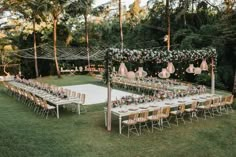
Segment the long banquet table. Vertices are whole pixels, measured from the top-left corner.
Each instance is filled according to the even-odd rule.
[[[59,120],[59,106],[72,104],[73,103],[77,105],[77,112],[80,116],[80,99],[78,98],[72,97],[64,98],[60,98],[45,91],[37,88],[26,85],[25,84],[13,81],[10,81],[9,83],[14,86],[18,88],[22,89],[35,95],[41,98],[42,98],[51,104],[56,106],[57,119],[58,118]]]
[[[117,77],[113,77],[113,83],[118,85],[122,85],[126,88],[127,87],[137,88],[138,91],[142,90],[155,91],[159,91],[172,90],[170,91],[177,90],[184,90],[184,91],[188,90],[189,87],[192,87],[192,85],[184,83],[185,82],[178,82],[174,80],[169,80],[167,81],[151,78],[143,80],[136,80],[128,79],[123,77],[119,77],[115,76]]]
[[[216,97],[222,97],[219,95],[206,93],[204,94],[196,95],[178,98],[172,99],[166,99],[162,101],[161,100],[152,102],[149,102],[141,104],[135,105],[136,104],[127,105],[123,105],[120,107],[113,108],[111,109],[112,115],[118,116],[119,118],[119,132],[121,135],[122,131],[121,126],[123,117],[126,117],[133,113],[139,113],[143,110],[147,110],[150,112],[158,108],[161,108],[166,106],[170,106],[171,108],[175,108],[184,103],[185,105],[189,105],[192,104],[193,101],[197,101],[200,103],[204,102],[208,99],[212,99]],[[108,108],[104,107],[105,121],[105,126],[107,126],[107,109]]]

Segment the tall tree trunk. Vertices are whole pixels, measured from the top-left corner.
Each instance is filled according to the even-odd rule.
[[[9,63],[5,63],[5,52],[3,50],[1,56],[3,68],[4,75],[5,73],[8,77],[9,74],[6,70],[6,68]]]
[[[233,11],[232,9],[234,5],[235,1],[236,0],[224,0],[224,2],[226,6],[226,13],[229,13]]]
[[[39,76],[38,69],[37,54],[37,49],[36,45],[37,47],[36,38],[36,32],[35,28],[36,22],[34,17],[33,22],[33,27],[34,41],[34,53],[35,67],[36,78]]]
[[[194,0],[192,0],[192,15],[194,11]]]
[[[58,63],[57,56],[57,31],[56,33],[57,29],[57,18],[54,17],[53,21],[54,31],[53,29],[53,34],[54,48],[54,56],[55,64],[57,72],[58,78],[61,78],[61,76]]]
[[[86,37],[86,47],[87,55],[88,65],[88,69],[90,69],[90,59],[89,46],[89,41],[88,28],[87,14],[87,12],[84,16],[85,21],[85,25]]]
[[[124,43],[123,38],[123,34],[122,19],[122,7],[121,3],[122,5],[121,0],[119,0],[119,17],[120,31],[120,48],[123,53],[124,44],[123,41]]]
[[[185,0],[184,3],[184,15],[183,16],[184,20],[183,18],[184,22],[184,26],[185,28],[187,24],[186,17],[186,12],[188,11],[188,7],[189,3],[188,0]]]
[[[185,12],[183,16],[184,20],[184,26],[185,28],[187,24],[186,19],[186,14]]]
[[[169,4],[169,0],[166,0],[166,11],[167,21],[167,25],[168,29],[167,27],[168,30],[167,35],[168,33],[167,45],[167,49],[169,52],[170,48],[170,17]]]
[[[3,66],[4,62],[4,51],[1,51],[0,49],[1,55],[1,63]]]
[[[236,68],[235,70],[234,83],[233,90],[233,94],[235,94],[236,96]]]
[[[8,63],[3,65],[3,69],[4,73],[8,76],[11,74],[6,71],[6,67],[8,66]]]

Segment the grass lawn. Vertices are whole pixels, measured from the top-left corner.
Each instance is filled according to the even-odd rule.
[[[178,127],[172,123],[172,128],[163,130],[162,132],[156,130],[153,134],[146,132],[140,136],[132,136],[129,138],[118,134],[118,119],[113,117],[111,132],[107,132],[104,126],[104,114],[103,110],[104,104],[89,106],[88,112],[79,116],[74,113],[63,110],[60,114],[59,120],[51,116],[46,120],[36,114],[25,105],[6,94],[2,86],[0,86],[0,157],[92,157],[96,156],[105,157],[144,157],[183,156],[202,157],[207,156],[232,157],[236,156],[236,112],[226,114],[221,117],[209,118],[206,120],[201,119],[197,122],[182,124]],[[57,85],[71,85],[89,83],[99,83],[91,77],[87,76],[77,76],[70,76],[59,79],[52,77],[41,78],[38,80]]]

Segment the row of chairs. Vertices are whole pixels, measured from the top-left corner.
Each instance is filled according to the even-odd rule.
[[[32,87],[47,91],[55,95],[57,95],[61,97],[65,96],[68,97],[80,97],[80,93],[78,93],[75,91],[73,91],[69,89],[65,89],[61,87],[59,87],[55,85],[49,85],[48,83],[44,83],[34,80],[29,80],[18,78],[16,78],[16,82],[22,83],[26,85],[28,85]]]
[[[169,118],[175,117],[175,121],[178,127],[179,120],[180,120],[185,124],[184,116],[187,114],[191,122],[192,122],[194,118],[197,120],[198,120],[198,116],[196,115],[200,115],[204,116],[205,121],[207,117],[207,116],[214,117],[217,115],[222,117],[223,113],[229,113],[229,111],[232,111],[233,113],[233,109],[232,107],[234,96],[232,95],[228,95],[230,96],[222,97],[216,97],[212,99],[207,99],[207,100],[203,102],[199,102],[195,101],[191,104],[190,108],[184,108],[186,107],[185,104],[183,104],[179,105],[177,110],[169,112],[172,116]]]
[[[17,100],[22,102],[28,106],[30,108],[36,113],[43,117],[48,118],[49,113],[55,114],[56,116],[56,107],[54,106],[49,105],[46,100],[43,99],[38,97],[33,94],[22,89],[16,87],[4,82],[5,83],[3,83],[7,90],[7,92],[8,94],[17,98]]]
[[[127,127],[128,135],[129,138],[131,132],[137,135],[141,135],[142,129],[142,128],[146,128],[149,132],[149,129],[148,122],[151,122],[151,133],[155,129],[163,130],[164,126],[170,128],[170,122],[173,117],[177,126],[178,126],[180,121],[182,121],[185,125],[185,115],[189,115],[187,116],[192,124],[194,117],[198,122],[198,115],[203,115],[204,119],[206,119],[208,113],[209,117],[213,117],[217,115],[221,116],[224,112],[228,114],[231,110],[233,113],[232,103],[233,105],[233,99],[234,99],[233,95],[232,95],[224,97],[220,98],[220,97],[212,99],[209,99],[204,102],[201,103],[197,101],[194,101],[189,108],[185,108],[186,104],[180,104],[176,110],[171,111],[171,110],[170,106],[166,106],[161,108],[156,109],[152,111],[150,116],[148,110],[144,110],[138,113],[134,113],[129,115],[127,120],[122,121],[122,129],[126,127]],[[138,130],[136,126],[136,124],[138,126]]]
[[[142,131],[142,128],[146,128],[149,132],[148,121],[152,122],[151,123],[152,133],[154,129],[158,129],[161,130],[166,126],[163,124],[167,124],[167,127],[170,127],[169,119],[168,118],[170,114],[170,106],[165,106],[167,107],[160,108],[153,111],[152,112],[150,116],[149,115],[149,111],[147,110],[143,110],[142,112],[138,113],[134,113],[129,115],[127,120],[122,121],[122,129],[127,126],[128,130],[128,138],[130,135],[130,133],[133,133],[137,135],[141,135]],[[138,124],[139,130],[137,129],[136,124]]]
[[[87,110],[85,106],[84,106],[86,95],[83,93],[78,92],[70,90],[71,89],[67,89],[60,87],[59,87],[55,85],[50,85],[47,83],[37,82],[39,81],[33,80],[29,80],[18,78],[15,81],[31,86],[35,88],[36,88],[47,91],[53,94],[54,95],[56,95],[61,98],[69,97],[70,98],[79,98],[80,100],[81,109],[85,111],[83,112],[87,112]],[[77,105],[75,104],[72,104],[64,106],[66,108],[73,111],[76,111],[77,107]]]
[[[202,111],[203,115],[205,120],[207,116],[207,113],[210,117],[214,117],[216,115],[220,116],[224,113],[229,113],[229,111],[232,111],[233,113],[233,108],[232,106],[234,98],[233,94],[228,96],[222,97],[223,98],[217,97],[213,99],[209,99],[205,101],[205,102],[201,104],[201,102],[197,108],[198,110]]]
[[[174,83],[168,84],[170,83],[164,82],[152,82],[144,80],[140,81],[127,79],[123,78],[119,78],[115,77],[113,80],[113,82],[117,87],[122,88],[129,89],[127,90],[137,91],[151,95],[155,93],[157,93],[157,91],[162,91],[173,95],[169,95],[170,99],[172,96],[172,99],[174,95],[179,96],[192,95],[197,94],[201,94],[206,92],[206,87],[201,85],[197,86],[194,86],[183,83],[181,83],[181,85],[186,87],[186,89],[182,89],[182,90],[178,92],[176,90],[175,92],[168,90],[174,87]]]
[[[28,97],[26,97],[26,94],[22,94],[22,93],[26,93],[35,97],[38,99],[40,99],[40,98],[31,93],[24,90],[16,87],[8,83],[4,82],[4,86],[8,89],[9,93],[9,94],[14,95],[16,96],[18,100],[23,99],[24,99],[24,102],[28,104],[29,107],[33,107],[31,106],[36,104],[38,103],[31,103],[34,102],[40,102],[38,101],[34,101]],[[85,105],[86,94],[78,92],[73,91],[68,89],[64,89],[64,90],[69,97],[77,98],[81,101],[78,102],[80,103],[82,112],[87,112],[87,109]],[[65,107],[69,110],[76,112],[77,110],[77,105],[72,103],[72,104],[64,106]],[[47,103],[49,111],[50,110],[53,110],[55,107],[48,104]],[[40,105],[39,104],[35,107],[38,109],[34,109],[34,111],[38,111]],[[45,103],[40,103],[42,104],[46,107],[47,107]],[[46,102],[43,98],[42,100]],[[32,100],[30,101],[25,101],[27,100]],[[55,86],[55,88],[59,88],[57,87]],[[30,99],[27,99],[28,98]],[[45,112],[45,109],[44,110]],[[48,116],[48,113],[47,114]],[[47,119],[47,116],[46,117]]]

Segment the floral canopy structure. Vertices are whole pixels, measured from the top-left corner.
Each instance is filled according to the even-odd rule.
[[[155,48],[151,49],[142,49],[136,50],[124,49],[123,51],[119,51],[121,50],[117,48],[110,48],[106,50],[106,54],[105,59],[107,66],[110,68],[112,67],[112,61],[125,62],[138,62],[155,61],[158,63],[178,62],[191,61],[193,62],[197,60],[201,60],[205,61],[205,59],[211,59],[211,65],[213,65],[211,69],[211,76],[212,80],[211,87],[211,92],[214,93],[215,91],[215,81],[214,70],[214,66],[217,60],[217,56],[216,49],[210,47],[211,48],[207,47],[209,48],[205,48],[196,50],[171,50],[171,51],[156,49]],[[106,73],[108,69],[110,72],[113,70],[106,68]]]
[[[112,75],[110,74],[112,71],[112,67],[113,61],[124,62],[142,62],[151,61],[155,60],[157,63],[172,62],[195,61],[200,59],[204,61],[205,62],[207,58],[208,60],[210,57],[211,61],[211,93],[214,94],[215,92],[215,77],[214,70],[215,64],[217,60],[217,56],[216,49],[212,48],[205,48],[197,50],[173,50],[169,51],[167,50],[165,51],[153,48],[154,49],[141,49],[137,50],[123,49],[123,51],[117,48],[110,48],[106,50],[105,61],[105,78],[104,78],[108,88],[107,111],[107,127],[111,127],[111,87],[110,87],[112,80]],[[198,70],[201,68],[197,68]],[[208,66],[207,69],[208,71]]]

